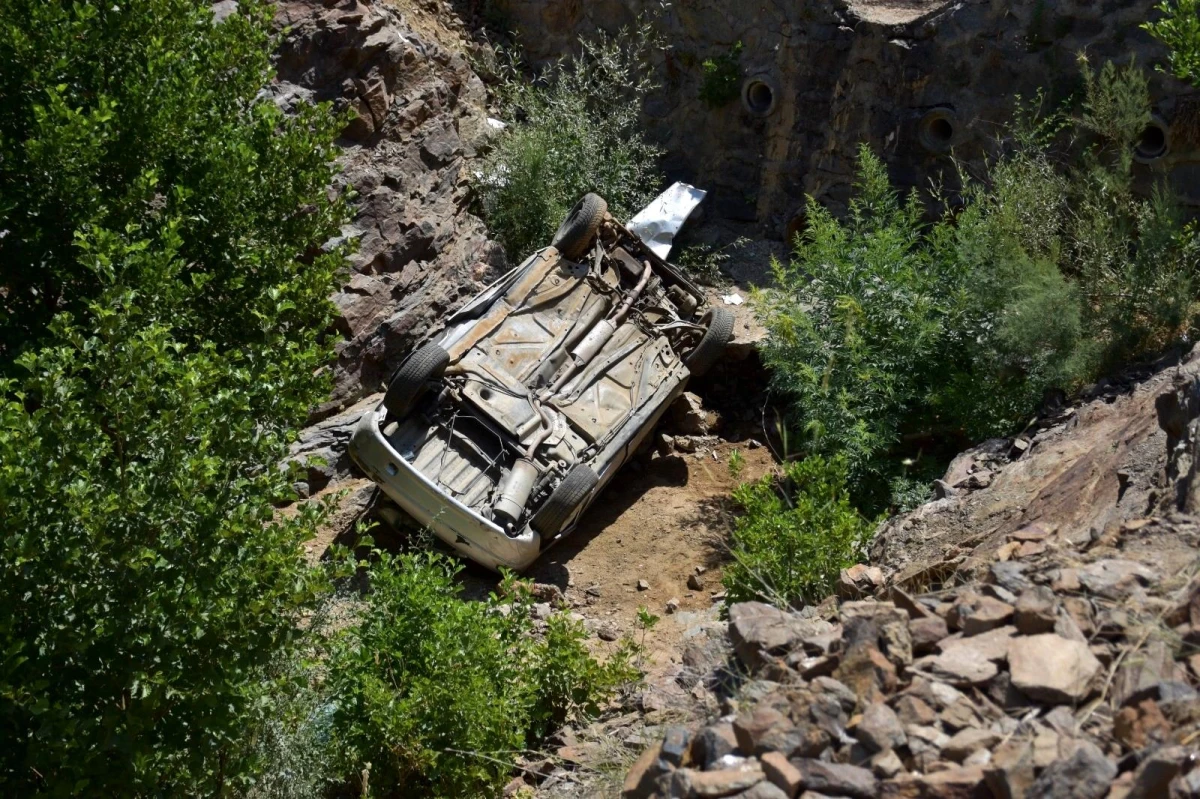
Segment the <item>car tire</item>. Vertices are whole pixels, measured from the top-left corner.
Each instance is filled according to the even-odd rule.
[[[569,211],[553,238],[552,243],[566,259],[576,261],[583,257],[596,234],[608,207],[606,201],[597,194],[588,193]]]
[[[735,320],[734,314],[728,309],[720,306],[710,308],[701,320],[706,329],[699,343],[686,357],[685,363],[692,375],[697,376],[704,374],[720,358],[733,335]]]
[[[599,477],[591,467],[585,464],[576,464],[565,476],[530,522],[532,529],[544,538],[549,538],[557,534],[570,517],[599,483]]]
[[[449,354],[441,345],[431,342],[418,349],[409,356],[394,374],[387,388],[384,401],[389,416],[397,419],[402,418],[410,412],[427,390],[429,382],[441,377],[449,362]]]

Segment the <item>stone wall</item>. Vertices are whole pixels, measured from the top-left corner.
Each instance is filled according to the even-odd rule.
[[[671,46],[658,67],[665,87],[644,107],[650,126],[671,153],[667,163],[671,177],[688,180],[713,191],[709,212],[728,220],[757,223],[768,236],[782,237],[789,226],[798,224],[805,194],[838,208],[848,197],[857,146],[864,141],[885,157],[894,180],[901,186],[923,186],[952,170],[950,152],[977,168],[1010,117],[1015,94],[1032,98],[1041,86],[1060,99],[1080,87],[1075,55],[1085,49],[1094,60],[1135,58],[1145,66],[1162,62],[1165,50],[1137,26],[1151,15],[1152,0],[968,0],[954,3],[887,0],[850,4],[827,0],[791,3],[762,0],[679,0],[667,9],[661,23]],[[570,50],[579,36],[599,28],[615,30],[655,3],[650,0],[498,0],[499,7],[534,60],[547,60]],[[1156,74],[1151,81],[1157,113],[1166,125],[1167,155],[1139,168],[1143,181],[1166,175],[1191,205],[1200,206],[1200,167],[1196,164],[1200,96],[1177,82]],[[703,60],[726,54],[740,40],[743,87],[758,94],[714,109],[699,100]],[[755,113],[745,100],[758,99],[765,112]]]

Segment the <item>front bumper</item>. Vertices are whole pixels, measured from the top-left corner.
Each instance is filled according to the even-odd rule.
[[[349,447],[350,456],[385,493],[415,519],[460,554],[494,570],[504,567],[518,572],[527,568],[541,553],[541,537],[527,525],[517,537],[509,536],[500,528],[445,493],[404,459],[390,444],[380,428],[387,410],[381,405],[363,414],[355,429]]]

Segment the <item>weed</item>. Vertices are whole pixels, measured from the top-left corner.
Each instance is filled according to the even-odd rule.
[[[745,459],[739,449],[735,449],[729,454],[728,469],[731,476],[736,479],[740,477],[745,467]]]

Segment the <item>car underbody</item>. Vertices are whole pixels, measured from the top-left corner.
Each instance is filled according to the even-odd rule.
[[[402,507],[460,553],[492,568],[524,569],[545,549],[572,529],[582,511],[649,434],[666,408],[682,391],[692,371],[708,366],[727,341],[733,322],[719,309],[702,314],[703,294],[607,213],[602,201],[590,194],[563,224],[553,246],[539,251],[452,316],[443,330],[409,356],[393,378],[384,401],[360,422],[350,449],[357,462]]]

